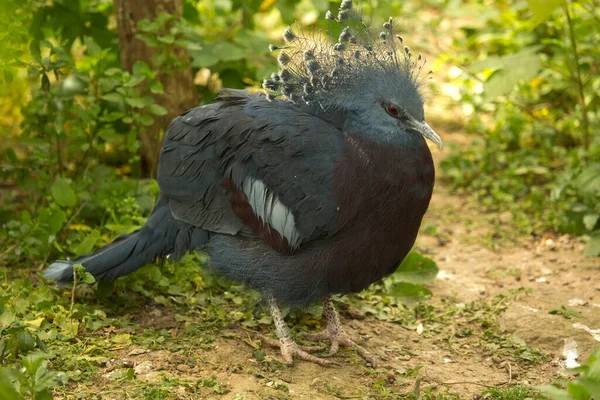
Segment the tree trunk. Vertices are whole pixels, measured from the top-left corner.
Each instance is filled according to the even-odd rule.
[[[156,79],[161,81],[165,93],[153,94],[146,87],[143,94],[153,96],[154,102],[167,109],[167,114],[163,116],[154,116],[155,124],[149,127],[138,127],[138,134],[141,145],[140,153],[141,159],[141,172],[143,176],[155,176],[159,158],[159,153],[162,142],[162,135],[174,117],[187,110],[197,105],[197,96],[194,84],[190,58],[185,49],[178,47],[170,50],[183,68],[166,71],[159,70]],[[178,19],[183,15],[183,7],[182,0],[114,0],[120,48],[120,57],[123,68],[130,71],[135,62],[139,60],[146,62],[151,68],[156,69],[152,62],[157,50],[150,47],[143,41],[136,38],[138,21],[145,19],[152,21],[161,13],[167,13]]]

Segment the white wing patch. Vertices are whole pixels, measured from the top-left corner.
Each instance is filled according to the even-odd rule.
[[[246,194],[249,203],[257,217],[261,218],[264,224],[268,224],[272,228],[276,230],[281,236],[286,238],[289,245],[293,248],[297,248],[304,239],[296,227],[294,215],[278,198],[278,197],[269,190],[260,179],[247,177],[242,184],[242,191]]]

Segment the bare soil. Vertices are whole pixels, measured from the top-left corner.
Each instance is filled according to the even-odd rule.
[[[429,388],[435,392],[477,399],[488,387],[509,387],[516,384],[533,385],[552,382],[566,367],[585,360],[594,347],[600,345],[600,260],[582,257],[582,245],[576,238],[551,236],[538,239],[516,238],[496,242],[494,233],[500,227],[510,232],[509,217],[484,214],[464,199],[450,194],[445,186],[438,184],[416,248],[438,262],[439,276],[429,287],[434,294],[429,303],[441,309],[466,307],[474,302],[489,303],[492,307],[500,307],[493,300],[497,296],[521,289],[520,295],[508,296],[497,313],[498,331],[518,348],[539,350],[533,363],[493,343],[488,343],[482,335],[448,335],[448,326],[438,335],[430,329],[432,322],[426,322],[422,333],[370,317],[349,320],[347,312],[342,321],[350,335],[369,339],[362,344],[380,360],[377,370],[370,368],[352,351],[343,351],[336,359],[343,367],[324,368],[298,359],[293,367],[286,367],[274,361],[273,368],[268,367],[269,361],[281,359],[276,349],[265,349],[266,361],[259,362],[253,354],[257,344],[246,330],[226,329],[220,331],[212,347],[200,346],[192,349],[193,357],[203,362],[187,363],[191,356],[170,350],[153,350],[132,346],[117,349],[101,372],[101,398],[129,398],[128,387],[116,383],[114,373],[124,366],[134,367],[137,382],[160,382],[169,395],[178,398],[199,398],[196,390],[193,395],[183,382],[217,381],[218,388],[205,383],[200,398],[239,399],[296,399],[399,398],[401,393],[412,392],[416,378],[410,374],[411,369],[420,366],[421,388]],[[168,310],[155,308],[131,317],[143,328],[168,329],[181,325]],[[560,314],[549,314],[550,310],[562,306],[582,315],[568,319]],[[469,323],[476,332],[481,324],[475,313]]]

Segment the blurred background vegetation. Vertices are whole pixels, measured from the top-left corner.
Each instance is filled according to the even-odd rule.
[[[73,334],[74,303],[56,299],[50,289],[32,289],[39,269],[55,258],[83,254],[143,225],[159,191],[152,179],[163,133],[174,116],[198,104],[209,103],[221,87],[258,88],[264,76],[276,70],[276,62],[268,50],[269,43],[279,43],[283,28],[298,21],[306,30],[327,28],[324,12],[339,7],[338,1],[316,0],[1,0],[0,5],[0,273],[4,285],[0,303],[11,303],[11,313],[41,323],[38,317],[51,311],[53,321]],[[552,232],[583,236],[586,255],[600,256],[600,57],[600,0],[428,0],[424,1],[372,0],[362,3],[366,19],[377,26],[391,14],[398,19],[402,35],[413,49],[428,56],[436,73],[427,92],[432,125],[449,144],[439,174],[453,190],[477,200],[488,211],[502,214],[520,234],[539,236]],[[172,295],[181,295],[186,302],[210,283],[192,270],[152,267],[141,277],[126,278],[126,288],[163,304],[174,302]],[[43,340],[58,339],[62,333],[46,330],[45,336],[35,336],[9,318],[0,304],[4,342],[0,344],[0,364],[35,349],[44,349]],[[77,323],[90,329],[103,325],[102,316],[80,305]],[[45,365],[42,356],[25,360],[33,374]],[[59,375],[45,375],[49,383],[38,387],[39,394],[59,380]],[[15,294],[30,296],[30,302],[15,302]],[[189,263],[197,263],[203,256],[195,254]]]

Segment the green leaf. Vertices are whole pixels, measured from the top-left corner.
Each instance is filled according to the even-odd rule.
[[[12,323],[16,321],[16,317],[15,316],[10,310],[11,309],[5,309],[1,315],[0,313],[0,331],[5,329],[9,327]]]
[[[6,156],[8,160],[12,163],[14,163],[18,162],[18,158],[13,148],[9,148],[7,149],[6,150]]]
[[[78,281],[82,281],[85,283],[92,284],[96,281],[92,274],[86,271],[85,267],[81,264],[75,264],[74,263],[73,268],[77,277],[78,277]]]
[[[600,399],[600,380],[597,379],[595,380],[584,378],[583,378],[579,380],[580,384],[585,388],[594,399]],[[585,375],[589,375],[589,372],[588,374]]]
[[[16,391],[9,374],[9,368],[0,368],[0,399],[5,400],[24,400],[24,397],[22,396]]]
[[[50,82],[48,77],[46,73],[44,73],[43,75],[42,73],[41,83],[41,87],[43,91],[48,92],[50,89]]]
[[[113,93],[109,93],[102,96],[101,95],[101,99],[105,100],[109,102],[117,103],[121,103],[123,101],[123,97],[119,94],[114,92]]]
[[[112,76],[124,72],[119,68],[109,68],[103,73],[107,76]]]
[[[547,21],[557,8],[564,4],[564,0],[527,0],[529,8],[533,14],[533,23],[537,25],[546,21]]]
[[[53,400],[54,396],[53,398],[52,392],[48,389],[43,389],[35,394],[35,396],[33,400]],[[49,384],[46,379],[42,379],[41,381],[38,381],[38,385],[45,385]],[[53,384],[54,380],[53,376],[49,379],[51,379],[51,384]]]
[[[39,213],[39,220],[41,225],[47,227],[49,233],[55,234],[60,231],[67,220],[67,216],[65,212],[55,207],[47,208],[42,208]]]
[[[3,71],[4,79],[7,83],[11,83],[13,81],[14,77],[14,76],[11,70],[6,69]]]
[[[561,306],[551,309],[548,313],[552,315],[561,315],[567,319],[571,319],[574,317],[578,317],[578,318],[582,317],[582,314],[577,311],[567,309],[566,307],[561,305]]]
[[[437,275],[438,271],[437,265],[434,261],[415,252],[411,252],[404,260],[392,276],[392,280],[395,282],[406,282],[414,284],[420,284],[433,281]]]
[[[75,205],[77,201],[76,194],[71,185],[71,180],[64,178],[58,178],[54,183],[51,189],[52,194],[54,199],[60,206],[71,207]]]
[[[216,64],[220,60],[210,52],[204,48],[201,50],[190,52],[192,59],[192,66],[197,68],[210,67]]]
[[[590,395],[586,388],[577,382],[569,382],[567,385],[567,391],[571,396],[573,399],[578,400],[588,400],[590,397]]]
[[[600,256],[600,230],[598,230],[593,232],[591,236],[584,249],[584,255],[588,257],[596,257]]]
[[[590,231],[594,229],[597,223],[600,216],[600,215],[596,214],[588,214],[583,217],[583,222],[586,228],[586,229]]]
[[[101,52],[102,48],[95,42],[93,38],[88,36],[84,36],[83,41],[86,47],[88,55],[93,55]]]
[[[74,254],[86,254],[91,253],[94,246],[100,238],[100,234],[98,230],[93,230],[90,234],[85,237],[78,245],[73,248]]]
[[[122,85],[125,87],[133,87],[137,85],[146,79],[147,78],[143,75],[139,74],[137,75],[133,75]]]
[[[486,100],[490,100],[502,95],[509,94],[515,87],[519,81],[529,81],[536,76],[538,72],[542,67],[542,60],[537,53],[542,47],[538,45],[528,47],[517,53],[504,56],[491,56],[470,66],[467,70],[471,72],[477,72],[486,69],[492,69],[497,71],[488,78],[484,85],[484,94]]]
[[[158,116],[163,116],[167,114],[168,112],[165,108],[157,104],[151,104],[149,108],[152,113]]]
[[[36,40],[32,40],[29,47],[31,56],[33,60],[39,63],[41,59],[40,43]]]
[[[600,198],[600,163],[594,163],[586,166],[575,180],[574,186],[577,190],[579,196],[590,201],[598,201]]]
[[[546,394],[549,396],[557,400],[573,400],[566,391],[560,389],[555,386],[547,385],[540,385],[542,386],[537,386],[534,388]]]
[[[388,290],[388,294],[393,297],[400,302],[404,304],[412,304],[417,303],[431,297],[432,293],[431,291],[421,285],[414,284],[405,282],[398,282],[393,284],[392,284]]]
[[[125,98],[125,102],[129,105],[135,108],[141,108],[145,107],[149,102],[145,99],[147,98],[137,97],[132,97],[130,98]]]
[[[35,341],[31,333],[26,329],[21,329],[17,334],[17,344],[19,352],[26,352],[30,351],[35,348]]]
[[[152,75],[152,71],[149,67],[148,64],[143,61],[142,61],[137,60],[134,64],[132,68],[132,71],[133,75],[144,75],[148,77]]]
[[[230,61],[239,60],[247,57],[247,51],[241,47],[232,43],[224,41],[220,41],[215,43],[212,53],[220,60],[225,61]]]
[[[151,92],[157,94],[162,93],[165,91],[161,82],[157,80],[153,80],[152,82],[151,80],[149,87]]]
[[[270,41],[267,37],[257,34],[250,34],[246,31],[242,30],[239,30],[236,35],[234,39],[235,43],[240,45],[242,48],[251,50],[254,54],[264,54],[269,52],[268,48]]]
[[[151,116],[145,115],[143,115],[138,118],[138,119],[142,125],[146,126],[150,126],[154,124],[155,121],[154,120]]]

